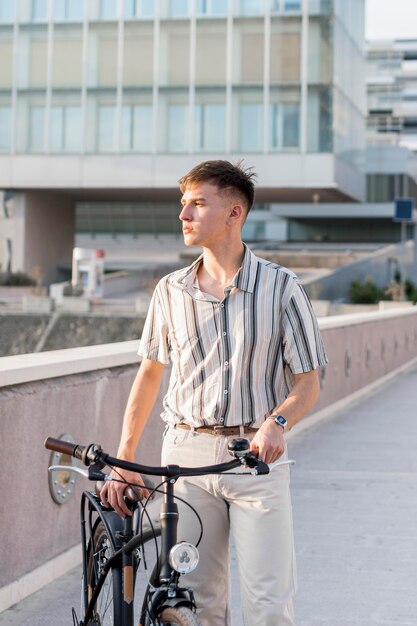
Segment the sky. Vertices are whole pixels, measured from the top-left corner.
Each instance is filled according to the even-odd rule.
[[[417,39],[417,0],[366,0],[366,38],[370,40],[373,39],[398,39],[402,38],[407,39]]]

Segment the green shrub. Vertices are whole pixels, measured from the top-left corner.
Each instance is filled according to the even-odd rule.
[[[357,280],[352,280],[349,291],[349,295],[351,303],[356,304],[375,304],[384,298],[384,290],[380,288],[373,282],[371,278],[367,278],[363,284]]]
[[[26,274],[22,272],[9,273],[5,272],[0,272],[0,286],[35,286],[36,282],[33,278]]]
[[[417,288],[415,284],[410,280],[406,280],[405,283],[405,294],[408,300],[413,301],[411,302],[417,303]]]
[[[83,295],[84,293],[84,288],[80,285],[73,286],[70,282],[64,286],[63,291],[63,295],[67,297],[69,296],[72,297],[79,297]]]

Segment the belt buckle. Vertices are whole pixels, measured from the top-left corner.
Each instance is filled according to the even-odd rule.
[[[213,426],[213,429],[215,436],[223,434],[224,428],[223,426],[215,425],[217,426]]]

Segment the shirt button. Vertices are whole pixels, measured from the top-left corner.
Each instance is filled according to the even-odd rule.
[[[222,417],[219,419],[219,423],[223,424],[224,422],[224,417]]]
[[[225,332],[224,330],[222,334],[224,335],[222,336],[224,336],[228,335],[227,334],[226,330]]]
[[[228,367],[229,366],[229,362],[227,361],[224,362],[225,367]]]
[[[221,308],[224,308],[225,304],[224,306],[224,303],[221,303],[220,307],[221,305]]]
[[[228,394],[228,390],[226,388],[224,391],[225,396],[226,395]]]

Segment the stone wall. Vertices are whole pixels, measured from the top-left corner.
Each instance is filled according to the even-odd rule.
[[[21,354],[34,352],[37,345],[47,328],[50,319],[49,315],[26,314],[18,312],[12,313],[0,313],[0,356],[4,356]]]
[[[134,313],[126,313],[122,314],[112,313],[71,314],[65,313],[38,314],[15,312],[13,313],[0,313],[0,357],[30,353],[38,351],[45,351],[86,346],[138,339],[142,332],[145,316]]]

